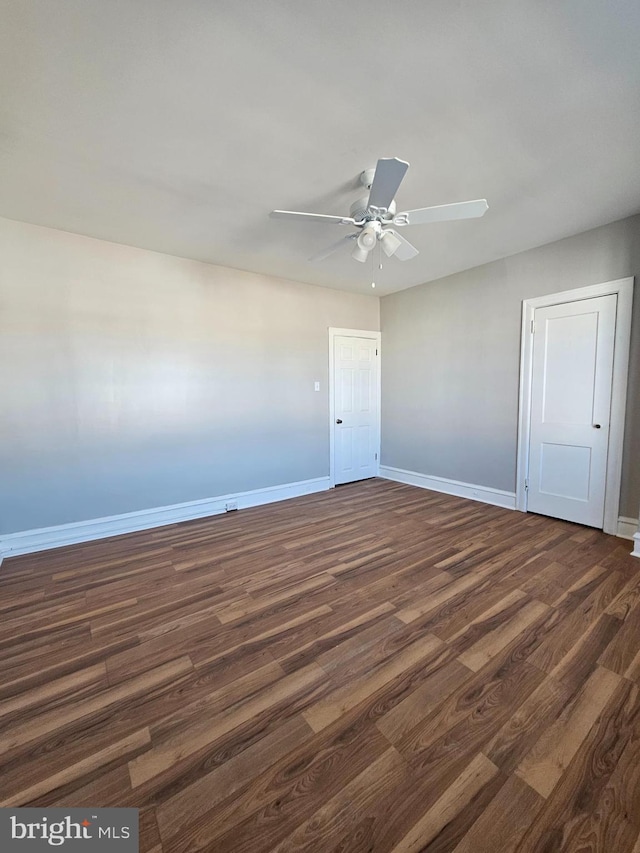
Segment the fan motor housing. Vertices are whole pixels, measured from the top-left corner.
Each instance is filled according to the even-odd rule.
[[[350,217],[359,222],[371,221],[374,217],[371,216],[368,211],[368,204],[369,196],[363,196],[355,201],[350,208]],[[389,219],[395,214],[396,208],[395,201],[392,201],[388,209]]]

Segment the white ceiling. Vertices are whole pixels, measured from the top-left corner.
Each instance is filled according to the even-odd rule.
[[[486,197],[491,207],[483,219],[407,228],[402,233],[420,249],[420,257],[403,263],[391,258],[376,275],[377,294],[390,293],[624,217],[640,211],[640,3],[636,0],[422,0],[315,0],[0,0],[0,215],[177,255],[331,287],[370,293],[371,267],[352,260],[348,251],[313,265],[306,259],[349,231],[344,227],[270,220],[272,207],[345,215],[358,194],[357,174],[381,157],[398,156],[412,165],[397,195],[398,210]]]

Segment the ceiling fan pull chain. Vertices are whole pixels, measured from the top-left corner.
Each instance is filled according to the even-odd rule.
[[[372,273],[371,277],[372,279],[371,287],[374,288],[376,287],[375,280],[374,266],[375,262],[374,260],[375,250],[375,246],[374,249],[371,253]],[[379,245],[379,239],[377,242],[378,242]]]

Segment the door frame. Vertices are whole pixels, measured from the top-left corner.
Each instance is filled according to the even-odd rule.
[[[625,418],[634,278],[630,277],[613,281],[523,300],[522,313],[519,400],[516,488],[516,510],[527,512],[527,492],[525,483],[529,469],[531,394],[533,367],[533,320],[536,309],[613,294],[617,295],[617,301],[609,439],[607,459],[603,531],[617,536]]]
[[[330,433],[330,461],[329,470],[330,488],[335,488],[335,460],[334,456],[335,444],[335,399],[334,352],[335,338],[339,336],[363,338],[376,341],[378,351],[376,396],[377,400],[377,455],[376,476],[379,475],[380,463],[381,421],[381,331],[363,330],[328,327],[329,339],[329,411]]]

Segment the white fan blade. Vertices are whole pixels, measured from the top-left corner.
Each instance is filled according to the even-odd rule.
[[[399,234],[392,232],[396,238],[400,241],[400,246],[395,251],[393,256],[402,261],[409,260],[417,256],[419,252],[412,244]]]
[[[388,209],[409,167],[409,163],[396,158],[378,159],[368,201],[368,207],[375,207]]]
[[[481,217],[488,209],[488,202],[484,199],[442,205],[407,211],[396,214],[393,220],[395,226],[428,224],[435,222]]]
[[[324,250],[309,258],[309,262],[314,262],[321,261],[340,249],[346,244],[357,238],[358,234],[351,234],[344,237]]]
[[[293,211],[279,210],[274,210],[269,214],[271,218],[281,218],[292,219],[300,221],[312,221],[339,224],[355,224],[355,220],[349,217],[344,217]]]

